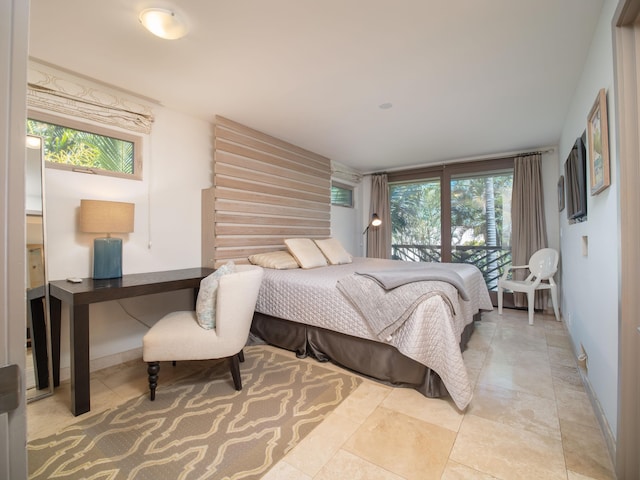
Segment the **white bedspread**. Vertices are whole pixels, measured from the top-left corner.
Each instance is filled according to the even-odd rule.
[[[429,297],[419,304],[412,314],[395,333],[389,343],[406,356],[434,370],[440,377],[458,408],[464,409],[471,400],[472,390],[459,346],[462,331],[466,325],[473,321],[473,315],[480,310],[492,310],[492,304],[482,274],[475,266],[467,264],[447,264],[462,277],[470,300],[465,301],[459,298],[456,288],[447,283],[439,282],[439,289],[449,295],[450,303],[439,295]],[[258,312],[280,318],[332,330],[352,336],[379,341],[367,322],[336,287],[337,281],[363,268],[394,268],[405,263],[400,261],[377,259],[354,258],[354,263],[310,269],[278,270],[266,269],[256,307]],[[450,307],[451,303],[458,307],[453,315]]]

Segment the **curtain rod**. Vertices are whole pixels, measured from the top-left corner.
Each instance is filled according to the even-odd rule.
[[[493,154],[477,157],[469,157],[445,162],[430,164],[425,164],[407,167],[401,167],[394,169],[382,171],[366,172],[362,175],[370,175],[394,173],[409,170],[438,167],[446,167],[447,165],[484,160],[498,160],[530,155],[550,153],[556,151],[555,147],[547,147],[539,150],[524,152],[517,152],[497,155]]]
[[[550,148],[548,149],[526,152],[512,154],[504,155],[497,157],[482,158],[485,160],[491,160],[495,159],[496,160],[526,156],[539,154],[540,155],[553,152],[556,148]],[[457,162],[448,162],[451,163],[459,163]],[[446,166],[446,163],[441,165]],[[467,161],[472,161],[471,159]]]

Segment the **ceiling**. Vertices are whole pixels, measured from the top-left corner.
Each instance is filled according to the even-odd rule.
[[[366,172],[542,148],[557,144],[575,87],[579,79],[604,0],[240,0],[91,0],[31,0],[29,56],[153,99],[170,108],[210,120],[218,114]],[[170,8],[187,20],[191,31],[185,38],[172,41],[155,38],[140,25],[137,12],[151,6]],[[378,108],[389,102],[393,108]]]

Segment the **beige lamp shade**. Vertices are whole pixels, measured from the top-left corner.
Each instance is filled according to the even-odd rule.
[[[80,226],[80,231],[87,233],[103,233],[107,234],[116,233],[129,233],[134,231],[134,204],[130,203],[81,199]]]

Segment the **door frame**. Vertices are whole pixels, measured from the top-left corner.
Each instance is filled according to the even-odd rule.
[[[24,337],[26,317],[25,287],[26,283],[25,250],[26,241],[24,211],[25,202],[26,122],[26,87],[27,79],[29,2],[22,0],[0,0],[0,69],[3,73],[0,77],[0,97],[0,149],[1,191],[5,192],[0,198],[0,223],[2,230],[0,237],[0,264],[3,280],[0,284],[0,367],[14,364],[18,366],[21,380],[19,404],[16,409],[0,414],[0,478],[27,479],[26,428],[26,398],[24,384],[26,358],[24,344]]]
[[[637,409],[640,398],[640,338],[640,298],[637,294],[637,287],[640,283],[640,253],[637,240],[640,235],[640,185],[640,140],[638,136],[640,125],[640,60],[640,0],[620,0],[612,21],[616,119],[618,163],[620,228],[619,271],[620,292],[619,305],[619,359],[617,432],[615,458],[616,473],[619,479],[640,479],[640,414]]]

